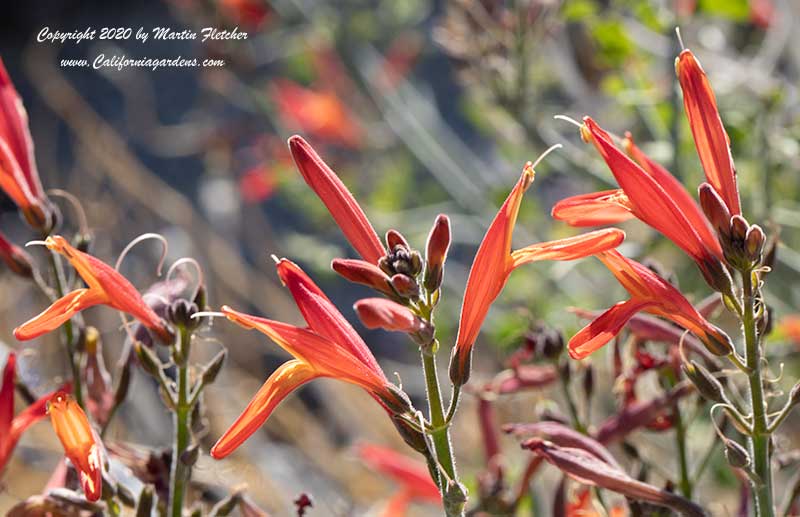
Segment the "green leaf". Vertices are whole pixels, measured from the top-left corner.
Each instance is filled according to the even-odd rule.
[[[735,21],[744,21],[748,19],[749,15],[749,8],[747,0],[700,0],[698,4],[698,11],[723,18]]]

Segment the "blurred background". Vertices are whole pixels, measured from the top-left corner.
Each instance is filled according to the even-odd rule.
[[[366,1],[152,0],[119,3],[59,1],[7,3],[0,18],[0,54],[27,107],[44,187],[65,189],[81,199],[93,237],[92,253],[110,263],[131,239],[145,232],[159,232],[169,240],[169,261],[191,255],[202,265],[212,307],[225,305],[297,324],[301,318],[275,275],[270,254],[293,259],[306,269],[362,333],[389,375],[397,372],[406,390],[421,402],[424,390],[415,347],[402,336],[362,329],[350,306],[370,292],[341,280],[328,268],[332,258],[355,256],[326,211],[295,170],[284,141],[293,133],[302,134],[340,175],[364,207],[379,233],[395,227],[420,249],[437,213],[451,216],[454,238],[437,325],[443,345],[451,345],[469,264],[485,229],[526,163],[556,142],[565,145],[537,168],[537,177],[523,204],[515,238],[518,246],[577,233],[548,217],[551,206],[562,197],[611,187],[614,179],[591,147],[582,143],[576,128],[552,116],[591,117],[618,135],[630,130],[639,146],[678,176],[692,193],[703,177],[676,87],[674,60],[680,50],[675,26],[709,73],[731,141],[747,218],[780,233],[782,242],[768,294],[778,320],[798,311],[800,259],[800,101],[798,97],[800,4],[793,0],[477,0],[370,2]],[[203,456],[194,476],[212,491],[248,484],[254,499],[277,515],[285,515],[300,491],[313,494],[316,515],[359,515],[378,510],[393,486],[368,471],[350,450],[358,439],[403,448],[380,408],[358,389],[325,380],[312,383],[282,405],[266,426],[232,457],[217,463]],[[474,385],[491,379],[531,327],[542,320],[570,335],[584,324],[565,307],[599,310],[627,296],[599,262],[589,259],[573,263],[538,263],[515,273],[484,326],[475,361]],[[218,321],[195,349],[200,359],[212,357],[224,343],[232,359],[206,398],[206,451],[285,356],[264,337]],[[46,300],[10,274],[0,275],[0,339],[21,353],[27,382],[41,392],[54,387],[53,375],[66,374],[53,342],[15,343],[10,330],[43,308]],[[74,30],[89,27],[237,28],[248,33],[247,40],[206,42],[197,40],[36,43],[40,29]],[[2,483],[0,510],[40,490],[58,459],[57,445],[47,425],[27,433]],[[138,374],[132,395],[111,427],[109,437],[155,447],[169,445],[170,423],[150,379]],[[695,267],[670,243],[637,222],[630,222],[625,254],[653,257],[679,278],[681,289],[696,301],[709,293]],[[99,54],[225,59],[223,68],[101,69],[61,67],[62,59],[91,59]],[[482,466],[475,397],[465,395],[455,426],[461,469],[472,489]],[[560,398],[557,389],[519,393],[496,402],[499,422],[530,421]],[[736,507],[737,486],[719,453],[705,479],[720,515]],[[136,247],[123,268],[141,290],[155,281],[160,248],[154,242]],[[615,410],[607,354],[600,352],[590,360],[599,374],[592,403],[597,420]],[[122,334],[116,314],[100,308],[86,315],[103,333],[109,363],[119,355]],[[665,470],[652,475],[661,482],[676,470],[661,434],[644,432],[634,437]],[[790,334],[775,331],[769,351],[785,362],[788,387],[800,372]],[[0,226],[19,245],[34,237],[4,198]],[[708,421],[700,416],[689,443],[701,452],[714,437]],[[523,467],[525,456],[512,438],[505,442],[511,474]],[[63,203],[66,231],[78,230],[79,218]],[[547,516],[550,484],[533,487]],[[418,506],[418,515],[436,515],[433,507]]]

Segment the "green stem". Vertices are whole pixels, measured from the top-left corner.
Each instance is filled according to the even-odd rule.
[[[172,517],[181,517],[183,510],[185,492],[191,468],[182,461],[182,456],[189,446],[191,438],[190,423],[192,408],[189,398],[189,371],[188,362],[190,334],[185,328],[180,327],[180,342],[176,344],[179,353],[175,354],[177,370],[177,394],[175,402],[174,421],[174,433],[173,452],[171,470],[170,488],[171,494],[170,501]]]
[[[65,343],[65,348],[72,375],[73,396],[80,407],[84,407],[82,392],[82,384],[80,368],[81,359],[75,348],[72,319],[69,319],[64,323],[63,328]],[[66,294],[67,285],[63,269],[60,262],[54,252],[49,252],[48,255],[50,265],[56,285],[56,293],[59,299]]]
[[[677,401],[673,410],[673,416],[675,424],[675,437],[679,455],[680,487],[681,492],[687,499],[691,499],[693,490],[692,483],[689,472],[688,460],[686,442],[686,429]]]
[[[757,333],[755,312],[756,304],[756,296],[753,275],[750,271],[742,271],[743,285],[743,315],[742,322],[744,331],[746,359],[749,372],[748,378],[751,406],[753,415],[752,432],[748,439],[753,465],[753,472],[758,479],[753,488],[753,495],[757,517],[774,517],[774,510],[772,496],[772,478],[770,460],[770,434],[767,415],[767,408],[763,390],[761,346]]]
[[[568,381],[565,375],[561,374],[562,369],[556,364],[559,374],[558,376],[561,390],[567,404],[573,426],[579,432],[586,434],[586,428],[581,421],[577,408],[577,406],[570,391]]]
[[[429,409],[429,416],[432,428],[431,435],[438,463],[446,476],[454,485],[458,485],[457,471],[453,457],[452,447],[449,434],[449,426],[446,422],[442,401],[435,356],[423,350],[421,354],[426,384]],[[453,505],[448,503],[448,481],[443,475],[437,475],[438,483],[444,496],[444,504],[447,517],[455,517],[463,515],[463,503]]]

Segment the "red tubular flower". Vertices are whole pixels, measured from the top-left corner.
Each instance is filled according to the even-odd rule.
[[[284,259],[277,266],[280,277],[291,292],[309,327],[301,328],[284,323],[241,313],[226,306],[221,309],[228,319],[245,328],[259,330],[295,357],[275,370],[243,412],[212,448],[211,455],[218,460],[230,454],[262,425],[281,401],[290,393],[310,380],[321,377],[335,378],[364,388],[391,413],[404,412],[408,407],[408,402],[387,379],[368,347],[325,295],[298,266]]]
[[[86,497],[90,501],[97,501],[101,497],[102,491],[103,457],[102,444],[84,412],[74,399],[65,393],[59,392],[52,397],[47,406],[53,428],[63,447],[66,456],[77,470],[82,488]]]
[[[624,257],[615,250],[599,253],[597,256],[615,276],[631,296],[629,300],[617,303],[576,334],[569,342],[568,347],[570,356],[575,359],[582,359],[601,347],[614,337],[637,312],[644,311],[670,320],[695,334],[711,352],[717,355],[728,355],[732,350],[732,343],[726,334],[706,320],[677,289],[642,264]]]
[[[40,314],[15,329],[14,336],[21,341],[30,340],[56,329],[77,313],[87,308],[101,304],[109,306],[134,317],[165,341],[170,341],[172,336],[164,321],[148,306],[134,286],[115,269],[92,256],[75,249],[62,236],[51,236],[45,241],[47,248],[66,257],[88,286],[71,292],[62,297]]]
[[[420,461],[416,461],[391,449],[371,444],[362,444],[357,447],[357,454],[370,468],[400,485],[400,491],[391,499],[383,513],[383,517],[401,517],[405,515],[409,503],[416,501],[438,504],[441,500],[441,495],[436,484],[432,479],[426,465]]]
[[[1,58],[0,61],[0,186],[20,209],[31,224],[37,227],[43,226],[48,220],[48,208],[43,189],[37,171],[33,150],[33,144],[28,125],[28,117],[22,101],[11,80]]]
[[[523,195],[532,182],[535,174],[529,163],[524,169],[520,178],[499,211],[483,239],[473,261],[467,283],[461,310],[458,334],[450,371],[451,381],[460,385],[467,381],[469,373],[469,361],[472,348],[491,305],[500,293],[514,269],[526,263],[544,260],[573,260],[614,248],[624,240],[624,232],[617,229],[608,229],[591,232],[573,237],[530,245],[512,252],[511,248],[513,232]]]
[[[319,91],[306,88],[292,81],[286,80],[277,80],[273,83],[272,98],[276,105],[282,119],[298,130],[339,145],[354,148],[359,147],[363,139],[363,130],[356,120],[336,94],[330,91]]]
[[[46,395],[33,403],[16,416],[14,416],[14,397],[16,370],[16,357],[14,353],[9,352],[3,372],[0,390],[0,475],[2,473],[11,456],[14,449],[24,431],[33,424],[46,416],[46,408],[47,402],[53,394]]]
[[[0,233],[0,258],[8,267],[15,274],[28,278],[33,277],[33,269],[32,262],[28,254],[18,246],[8,241],[4,234]]]
[[[358,203],[347,188],[334,172],[302,137],[295,135],[289,139],[289,147],[296,165],[306,182],[319,197],[328,209],[347,239],[364,260],[372,264],[377,264],[380,258],[386,255],[386,251],[377,234]]]
[[[354,304],[354,308],[363,324],[370,329],[380,328],[391,331],[408,332],[416,332],[422,329],[422,321],[412,313],[408,308],[393,301],[381,298],[366,298],[358,301]]]
[[[720,245],[698,205],[679,182],[666,170],[648,157],[634,145],[630,137],[626,137],[625,145],[631,158],[614,144],[612,137],[589,117],[585,117],[581,132],[583,139],[593,143],[614,175],[621,188],[617,191],[607,191],[565,199],[555,205],[552,212],[553,217],[574,226],[592,226],[599,222],[608,224],[625,220],[624,210],[629,212],[670,239],[696,262],[710,285],[723,289],[730,284],[730,280],[722,265],[723,253]]]
[[[708,182],[714,187],[724,200],[732,215],[741,215],[741,210],[735,169],[730,148],[730,141],[722,123],[714,94],[707,76],[691,51],[684,49],[676,60],[676,70],[683,93],[685,110],[692,132],[698,154]]]

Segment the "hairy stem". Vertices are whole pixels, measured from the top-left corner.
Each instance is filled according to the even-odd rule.
[[[63,325],[64,333],[65,347],[71,371],[72,377],[73,396],[80,407],[84,407],[82,391],[82,384],[80,368],[81,359],[75,347],[75,342],[73,332],[73,324],[70,318]],[[55,283],[57,296],[60,298],[66,294],[67,288],[65,275],[60,261],[54,252],[49,252],[48,255],[50,265]]]
[[[177,369],[177,393],[173,417],[174,423],[174,435],[170,485],[170,504],[172,517],[181,517],[183,509],[185,492],[190,472],[190,468],[181,458],[189,447],[191,439],[190,422],[192,410],[189,398],[189,373],[188,360],[191,335],[185,328],[180,327],[180,342],[175,345],[179,348],[179,352],[175,354],[178,359],[176,363]]]
[[[753,275],[750,271],[742,271],[743,285],[743,309],[742,322],[745,340],[745,352],[747,364],[749,371],[748,379],[751,405],[753,417],[752,431],[748,439],[752,463],[752,470],[757,477],[753,489],[753,496],[758,517],[774,517],[774,510],[772,496],[772,477],[770,461],[770,434],[767,415],[767,410],[763,387],[761,345],[757,331],[755,314],[757,299]]]

